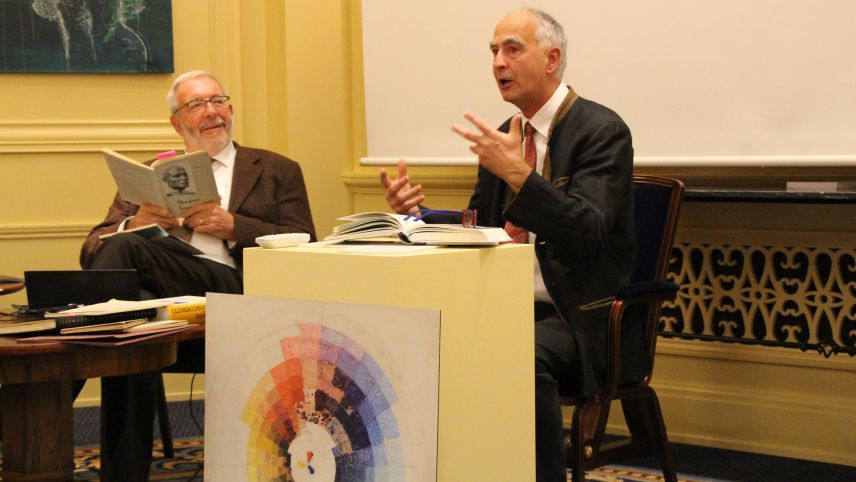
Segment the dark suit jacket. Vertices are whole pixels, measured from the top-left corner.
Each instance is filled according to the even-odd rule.
[[[263,235],[292,232],[302,232],[309,233],[313,242],[316,238],[301,167],[296,162],[280,155],[266,150],[240,146],[236,144],[237,149],[228,211],[235,217],[236,244],[231,251],[238,269],[242,268],[242,254],[245,247],[255,246],[255,238]],[[82,267],[87,268],[91,265],[100,242],[99,235],[117,231],[119,224],[126,218],[135,214],[139,207],[122,199],[117,193],[105,219],[90,232],[81,250],[80,261]]]
[[[590,395],[599,388],[606,361],[605,347],[607,310],[581,312],[577,306],[598,299],[611,296],[618,287],[628,282],[634,263],[634,238],[632,194],[633,151],[630,131],[618,115],[605,107],[579,97],[562,121],[555,126],[548,143],[551,162],[551,180],[546,180],[533,171],[515,197],[501,179],[480,166],[476,187],[469,204],[469,209],[478,209],[479,225],[502,227],[507,220],[536,234],[535,253],[539,261],[546,286],[560,314],[575,334],[579,363],[576,373],[569,374],[570,386],[563,387],[566,395]],[[499,128],[507,133],[510,119]]]

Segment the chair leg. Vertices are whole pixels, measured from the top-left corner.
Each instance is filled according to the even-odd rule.
[[[582,441],[580,440],[574,440],[573,435],[571,438],[569,453],[569,463],[572,473],[572,482],[585,482],[586,475],[585,466],[584,450],[580,448]]]
[[[652,418],[652,412],[650,409],[650,405],[646,400],[639,396],[625,398],[621,400],[622,408],[627,426],[633,440],[651,440],[655,435],[656,429],[655,424]]]
[[[576,405],[574,409],[567,448],[566,457],[572,473],[572,482],[585,482],[585,477],[586,473],[585,469],[586,465],[584,441],[585,439],[582,423],[583,405]]]
[[[163,379],[163,375],[159,376],[158,390],[157,413],[164,456],[166,458],[174,458],[175,456],[170,423]]]
[[[652,420],[654,422],[657,441],[659,445],[660,459],[665,481],[668,482],[677,482],[677,479],[667,435],[666,429],[661,409],[658,398],[654,390],[649,388],[647,399],[650,411]]]
[[[677,482],[665,425],[657,396],[653,389],[647,387],[640,396],[621,400],[627,426],[633,439],[643,439],[651,451],[655,451],[660,460],[664,478],[668,482]]]

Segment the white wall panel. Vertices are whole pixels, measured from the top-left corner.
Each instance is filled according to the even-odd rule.
[[[583,96],[612,107],[628,122],[634,135],[637,157],[724,158],[739,156],[810,158],[820,156],[853,156],[856,152],[856,42],[852,42],[852,26],[856,16],[856,2],[845,0],[719,0],[715,2],[676,0],[586,2],[559,0],[537,0],[528,3],[552,13],[564,26],[569,39],[569,65],[564,78]],[[471,157],[466,144],[449,130],[451,123],[460,123],[464,112],[473,112],[497,126],[515,109],[501,100],[491,74],[491,57],[488,47],[496,21],[521,3],[508,0],[461,1],[435,0],[424,2],[393,0],[363,0],[363,20],[368,158],[405,156],[430,159]]]

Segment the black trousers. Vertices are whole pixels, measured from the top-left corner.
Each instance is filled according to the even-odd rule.
[[[204,296],[206,292],[241,293],[243,286],[240,271],[214,261],[171,251],[158,244],[153,243],[139,236],[129,235],[118,235],[110,238],[102,244],[91,267],[93,269],[137,269],[143,298],[157,298],[186,295]]]
[[[552,305],[536,301],[535,310],[535,377],[536,481],[541,482],[563,482],[567,481],[560,395],[573,382],[569,378],[577,361],[576,340],[571,330],[559,316]]]
[[[148,480],[152,456],[153,432],[160,372],[155,371],[124,376],[102,378],[102,419],[101,435],[103,442],[102,469],[107,469],[101,480],[121,482],[144,482]],[[120,235],[111,238],[101,246],[91,269],[138,269],[142,299],[189,295],[203,295],[207,292],[241,293],[243,288],[240,272],[221,263],[173,252],[138,236]],[[185,350],[179,346],[179,360],[183,360],[187,365],[204,370],[204,341],[191,341]]]

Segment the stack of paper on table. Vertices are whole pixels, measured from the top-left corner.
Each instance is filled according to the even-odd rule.
[[[6,322],[9,326],[0,323],[0,334],[23,333],[60,329],[60,335],[41,336],[19,339],[21,343],[34,342],[59,342],[111,345],[125,344],[167,334],[194,326],[193,322],[200,320],[204,323],[205,305],[205,297],[195,296],[178,297],[139,301],[115,300],[47,314],[52,319],[23,322]]]
[[[24,333],[32,333],[44,331],[50,331],[56,329],[56,321],[52,319],[4,319],[0,321],[0,335],[10,335]]]
[[[155,320],[185,320],[191,323],[204,323],[206,312],[206,298],[203,296],[189,296],[183,296],[168,298],[162,298],[163,301],[171,301],[172,303],[166,306],[158,308]]]
[[[171,301],[154,300],[144,302],[115,300],[94,305],[83,306],[58,312],[51,312],[45,313],[45,319],[20,318],[10,317],[0,322],[0,335],[18,334],[57,330],[64,333],[86,332],[91,331],[114,330],[141,324],[156,316],[158,312],[156,308],[175,303]]]
[[[105,331],[94,333],[75,335],[58,335],[38,336],[18,339],[18,343],[38,343],[57,342],[75,344],[99,346],[118,346],[164,336],[187,329],[194,326],[183,320],[167,320],[168,324],[158,325],[158,321],[141,324],[127,329],[110,332]],[[149,328],[145,325],[154,325]]]

